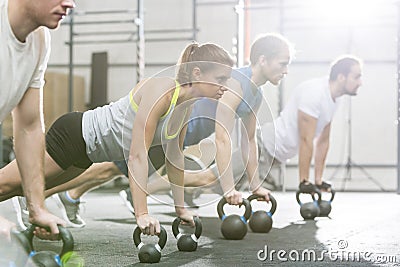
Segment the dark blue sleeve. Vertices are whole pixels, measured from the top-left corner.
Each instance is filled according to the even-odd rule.
[[[202,139],[206,138],[212,134],[215,130],[215,126],[216,110],[218,102],[217,100],[208,98],[203,98],[196,101],[193,108],[188,125],[187,131],[184,142],[184,146],[187,146],[199,143]]]

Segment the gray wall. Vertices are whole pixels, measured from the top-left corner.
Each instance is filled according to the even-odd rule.
[[[297,1],[293,0],[277,1],[267,1],[253,0],[251,5],[269,5],[270,7],[250,11],[250,37],[252,41],[259,33],[274,31],[283,33],[296,46],[297,54],[290,67],[289,74],[285,79],[281,93],[285,102],[296,85],[305,80],[313,77],[327,74],[330,61],[343,53],[352,53],[360,57],[365,61],[363,83],[358,96],[351,99],[351,155],[354,162],[361,164],[396,164],[397,141],[396,106],[397,101],[396,76],[396,49],[397,19],[395,6],[388,1],[379,1],[380,5],[373,8],[373,12],[350,26],[347,20],[362,12],[362,5],[347,17],[343,17],[352,6],[348,5],[339,11],[332,10],[331,14],[313,10],[308,7],[299,7],[299,2],[303,5],[316,1]],[[136,42],[126,42],[122,43],[74,45],[75,74],[86,76],[87,89],[89,85],[90,69],[85,65],[90,63],[91,52],[108,51],[110,63],[108,89],[109,100],[113,101],[126,94],[136,84],[136,69],[132,64],[136,62]],[[237,37],[237,15],[234,10],[237,1],[207,1],[208,3],[225,2],[219,5],[204,4],[205,0],[198,0],[199,4],[196,9],[198,28],[198,42],[217,42],[231,52],[234,48],[233,39]],[[193,12],[192,0],[145,0],[145,30],[168,29],[191,29]],[[327,161],[331,164],[340,164],[346,162],[349,141],[348,130],[350,99],[345,97],[333,123],[331,139],[331,147]],[[146,42],[145,51],[145,60],[147,64],[156,63],[174,64],[178,58],[181,51],[189,41]],[[68,47],[65,43],[69,37],[67,25],[63,25],[58,31],[53,31],[52,52],[49,71],[67,72],[68,58]],[[130,19],[135,16],[120,15],[85,16],[75,17],[81,21],[98,20],[99,24],[76,26],[76,31],[97,31],[136,30],[134,23],[106,25],[99,22],[109,19]],[[137,2],[132,0],[96,1],[95,0],[78,1],[76,11],[137,9]],[[396,168],[367,168],[368,173],[375,179],[383,183],[386,188],[392,190],[396,188]],[[354,179],[347,185],[354,189],[379,189],[357,168],[353,168]],[[279,89],[269,85],[265,85],[265,96],[276,117],[278,113]],[[190,37],[190,33],[177,32],[162,34],[146,34],[147,39],[156,38]],[[286,179],[288,187],[297,187],[297,169],[288,167]],[[122,39],[130,36],[90,36],[75,38],[76,41],[81,40]],[[147,66],[145,70],[145,76],[151,76],[163,68]],[[329,177],[335,169],[327,169],[326,176]],[[283,8],[279,9],[278,3],[283,3]],[[296,157],[289,164],[296,164]],[[336,182],[340,184],[343,180],[339,178]],[[332,18],[340,19],[335,23]]]

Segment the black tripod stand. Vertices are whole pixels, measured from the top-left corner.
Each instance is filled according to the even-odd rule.
[[[345,170],[345,175],[342,181],[342,184],[341,191],[345,191],[346,184],[347,182],[352,180],[352,168],[356,168],[360,170],[370,181],[379,187],[381,191],[385,192],[386,191],[380,183],[375,179],[366,171],[364,167],[354,162],[351,157],[352,155],[352,131],[351,133],[352,127],[352,101],[351,97],[349,97],[348,102],[349,103],[348,108],[348,151],[347,160],[345,164],[339,165],[333,173],[330,178],[330,180],[334,180],[336,175],[340,169],[344,168]]]

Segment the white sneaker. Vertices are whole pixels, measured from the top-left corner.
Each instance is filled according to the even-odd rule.
[[[68,226],[75,228],[81,228],[85,226],[86,224],[84,220],[80,217],[79,213],[79,209],[80,201],[73,203],[69,201],[66,195],[66,191],[56,194],[54,194],[53,197],[61,211],[64,220],[68,222]]]
[[[133,215],[135,214],[134,211],[132,199],[129,189],[130,188],[119,191],[119,194],[124,204]]]
[[[25,197],[17,196],[12,198],[12,201],[14,209],[17,215],[17,219],[18,225],[21,229],[22,230],[26,230],[29,225],[30,227],[29,218],[29,212],[27,208],[26,201]]]

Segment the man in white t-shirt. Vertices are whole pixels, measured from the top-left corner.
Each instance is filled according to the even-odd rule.
[[[51,1],[45,0],[28,1],[22,0],[0,0],[0,123],[12,110],[13,124],[13,133],[16,157],[22,178],[23,192],[26,196],[30,222],[41,226],[50,228],[51,233],[42,228],[36,228],[36,234],[42,238],[55,239],[58,234],[58,225],[65,225],[64,221],[48,212],[44,204],[44,153],[45,149],[42,101],[41,95],[44,83],[44,76],[50,53],[50,34],[49,29],[54,29],[58,27],[61,20],[67,15],[69,8],[74,8],[75,4],[73,0],[55,0]],[[15,225],[3,217],[0,217],[0,238],[10,238],[10,231]],[[0,200],[9,198],[0,194]]]
[[[263,144],[261,152],[260,163],[260,167],[271,161],[271,155],[280,162],[284,162],[298,154],[299,176],[300,179],[299,190],[304,193],[310,193],[318,190],[329,191],[331,187],[330,184],[322,180],[326,157],[329,147],[329,141],[331,122],[338,105],[339,97],[345,95],[356,95],[358,89],[361,85],[362,64],[360,60],[353,56],[342,56],[333,62],[330,69],[329,77],[316,78],[305,82],[299,85],[295,90],[292,96],[279,116],[275,121],[274,125],[270,124],[263,125],[261,130],[262,134]],[[310,173],[310,167],[313,155],[314,153],[314,169],[315,185],[309,181]],[[268,136],[273,136],[275,131],[275,139]]]

